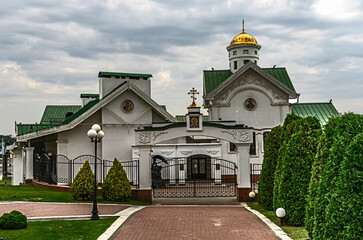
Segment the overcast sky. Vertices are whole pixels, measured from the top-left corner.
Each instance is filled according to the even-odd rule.
[[[297,92],[301,93],[300,102],[326,102],[332,99],[337,110],[342,113],[350,111],[363,114],[363,5],[361,0],[302,0],[298,1],[280,0],[232,0],[228,1],[216,0],[185,0],[181,1],[161,0],[150,1],[146,0],[74,0],[70,1],[48,0],[2,0],[0,4],[0,95],[1,101],[0,134],[15,134],[14,122],[31,123],[39,122],[46,105],[55,104],[80,104],[80,93],[98,93],[98,71],[110,71],[152,74],[152,98],[160,104],[166,104],[169,112],[174,115],[186,113],[186,107],[191,103],[187,93],[192,86],[196,87],[202,94],[202,70],[207,69],[228,69],[228,55],[226,49],[233,37],[241,32],[241,22],[244,18],[246,32],[254,36],[261,45],[259,66],[264,67],[286,67]],[[202,104],[201,95],[196,102]]]

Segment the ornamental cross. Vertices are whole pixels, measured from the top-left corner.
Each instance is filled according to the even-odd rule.
[[[191,98],[193,99],[192,105],[196,105],[195,104],[196,97],[193,95],[198,94],[200,93],[193,87],[188,93],[188,94],[192,94]]]

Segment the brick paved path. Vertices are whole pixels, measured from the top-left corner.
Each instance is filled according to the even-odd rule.
[[[179,239],[204,240],[218,240],[216,239],[231,240],[236,239],[261,240],[278,239],[270,229],[260,220],[254,215],[240,206],[150,206],[132,215],[128,220],[120,229],[115,239],[120,240],[174,240]]]
[[[0,216],[4,213],[8,213],[13,210],[17,210],[21,212],[28,217],[36,217],[59,216],[64,216],[87,215],[91,215],[92,208],[92,204],[81,204],[63,203],[59,204],[55,203],[40,203],[24,202],[19,203],[0,203]],[[116,205],[110,205],[98,204],[99,215],[115,214],[124,209],[128,206]]]

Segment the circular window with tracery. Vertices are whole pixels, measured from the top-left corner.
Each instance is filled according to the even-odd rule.
[[[121,107],[122,109],[125,113],[129,113],[133,111],[134,107],[134,105],[132,101],[130,100],[126,100],[124,101],[123,102]]]
[[[252,98],[249,98],[245,100],[244,105],[247,110],[251,111],[255,109],[256,109],[257,105],[256,100]]]

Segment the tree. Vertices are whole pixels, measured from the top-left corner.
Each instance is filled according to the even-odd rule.
[[[126,173],[122,166],[120,162],[115,158],[113,162],[113,165],[108,172],[102,185],[102,194],[103,196],[106,200],[123,202],[129,200],[131,197],[131,186],[126,174]]]
[[[259,187],[258,201],[265,209],[272,210],[273,208],[273,197],[274,179],[274,175],[278,158],[278,152],[280,147],[281,141],[281,136],[282,126],[277,126],[272,128],[270,133],[267,136],[265,140],[264,151],[264,158],[262,166],[262,170],[260,178]]]
[[[279,188],[280,184],[281,172],[281,168],[283,164],[283,157],[285,149],[292,134],[294,130],[295,124],[295,122],[301,119],[302,118],[293,114],[289,114],[285,119],[282,127],[281,134],[280,144],[280,148],[278,152],[278,157],[275,170],[274,177],[273,201],[273,209],[275,210],[281,206],[279,198],[278,199],[280,189]]]
[[[89,200],[93,199],[94,189],[94,182],[95,176],[92,171],[89,163],[87,159],[84,164],[74,179],[70,189],[72,195],[75,200]]]
[[[326,163],[327,159],[329,155],[329,151],[331,148],[335,131],[336,124],[339,117],[334,117],[329,119],[328,123],[324,126],[324,130],[320,138],[317,149],[317,153],[314,158],[314,161],[312,165],[312,170],[311,177],[309,185],[307,201],[306,213],[305,220],[305,225],[308,232],[310,238],[312,238],[312,233],[314,226],[314,210],[319,203],[316,197],[318,193],[318,186],[320,178],[321,173]]]
[[[285,222],[290,225],[299,226],[304,223],[305,209],[307,204],[306,199],[306,192],[307,192],[311,176],[311,168],[314,156],[315,156],[319,138],[321,133],[321,128],[319,120],[314,117],[307,117],[296,122],[294,129],[294,132],[284,150],[284,152],[281,170],[281,176],[279,184],[279,193],[278,198],[282,207],[285,209],[286,213]]]

